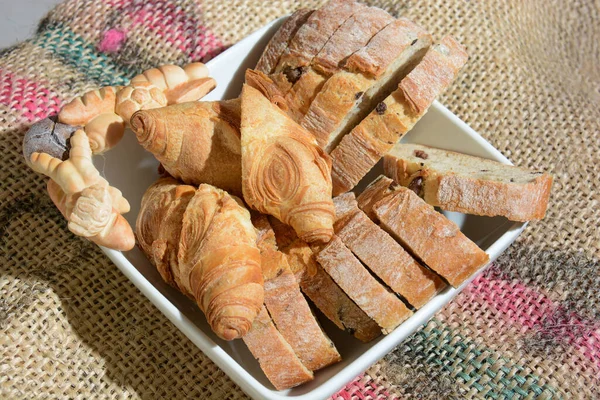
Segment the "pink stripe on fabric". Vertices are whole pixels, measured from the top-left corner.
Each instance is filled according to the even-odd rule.
[[[0,69],[0,103],[12,109],[21,113],[30,123],[44,118],[59,111],[63,102],[60,96],[48,89],[44,87],[44,82],[35,82],[19,76],[6,70]]]
[[[353,400],[357,399],[364,400],[371,400],[378,399],[383,400],[394,399],[398,399],[398,397],[390,395],[386,387],[379,385],[367,376],[363,374],[358,376],[341,390],[330,398],[334,400]]]
[[[467,302],[472,304],[484,302],[504,315],[506,320],[521,328],[522,333],[531,330],[559,341],[565,342],[579,350],[586,358],[593,362],[596,367],[600,372],[600,324],[583,318],[574,311],[568,311],[562,305],[551,300],[543,294],[519,282],[505,280],[486,273],[477,279],[462,293],[470,298]]]

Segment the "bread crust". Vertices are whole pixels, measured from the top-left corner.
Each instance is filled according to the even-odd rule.
[[[282,390],[294,387],[314,379],[313,373],[305,367],[273,323],[265,307],[263,306],[254,321],[251,329],[242,339],[253,355],[259,362],[261,368],[269,380],[277,390]]]
[[[426,265],[445,279],[454,287],[459,286],[489,261],[489,256],[461,232],[458,226],[438,212],[431,206],[426,203],[411,190],[398,186],[393,188],[391,194],[383,197],[373,205],[373,212],[380,225],[407,249]]]
[[[339,237],[335,236],[317,255],[317,260],[332,278],[361,309],[378,323],[384,334],[390,333],[401,323],[413,314],[396,296],[377,281],[365,268],[345,245]]]
[[[278,63],[280,56],[284,53],[288,46],[289,42],[293,37],[301,26],[306,22],[314,10],[302,8],[295,11],[291,16],[287,18],[268,43],[256,66],[256,70],[266,74],[272,73]]]
[[[334,199],[334,204],[336,208],[336,221],[334,225],[335,233],[354,254],[375,274],[396,293],[400,295],[416,309],[421,307],[446,286],[439,277],[421,265],[396,242],[393,238],[367,217],[365,213],[359,209],[353,193],[347,193]]]
[[[331,153],[333,163],[332,167],[333,195],[338,195],[352,189],[368,172],[418,121],[425,113],[436,98],[451,84],[466,61],[467,55],[463,47],[451,37],[447,36],[441,42],[430,49],[421,61],[400,83],[397,90],[389,96],[348,134]],[[357,157],[358,154],[365,154],[365,157]]]
[[[419,179],[419,185],[422,191],[424,200],[429,204],[450,211],[454,211],[477,215],[494,216],[502,216],[514,221],[541,220],[546,214],[553,177],[546,173],[530,172],[520,168],[508,165],[501,165],[507,180],[514,172],[531,174],[531,180],[527,182],[507,182],[475,176],[491,161],[467,155],[419,145],[405,145],[397,144],[384,158],[384,173],[402,186],[410,186],[415,179]],[[469,165],[473,167],[473,174],[469,176],[458,174],[451,170],[437,169],[430,163],[437,159],[447,159],[458,165]],[[407,152],[422,152],[427,158],[405,157]]]

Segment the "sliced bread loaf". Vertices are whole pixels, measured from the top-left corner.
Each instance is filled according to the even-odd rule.
[[[277,328],[307,368],[314,371],[334,363],[339,362],[341,358],[334,345],[321,328],[300,290],[298,283],[291,270],[285,255],[277,249],[275,234],[266,215],[252,212],[252,222],[257,231],[257,245],[261,252],[261,261],[265,293],[264,302],[271,317]]]
[[[273,73],[284,73],[290,82],[294,82],[302,71],[303,67],[310,65],[311,61],[319,52],[339,27],[358,10],[366,6],[351,0],[330,0],[320,8],[314,11],[291,39],[286,49],[280,57],[277,65]]]
[[[489,256],[461,232],[458,226],[426,203],[411,190],[404,187],[393,184],[386,188],[381,185],[380,195],[374,195],[372,190],[367,194],[371,200],[380,197],[379,201],[373,202],[358,199],[359,205],[371,204],[371,211],[378,223],[383,228],[417,258],[427,266],[448,281],[452,286],[457,287],[461,284],[489,261]]]
[[[354,254],[376,275],[395,292],[400,295],[415,308],[420,308],[442,289],[447,285],[435,274],[421,265],[409,254],[387,233],[371,220],[358,207],[354,193],[346,193],[334,199],[336,214],[335,233]]]
[[[250,330],[242,339],[252,354],[259,362],[261,368],[269,380],[277,390],[282,390],[294,387],[314,379],[313,373],[305,367],[290,345],[276,328],[271,319],[264,305],[256,318]]]
[[[395,89],[400,81],[423,55],[431,43],[431,36],[419,26],[406,19],[401,18],[388,25],[374,36],[367,45],[348,58],[344,65],[345,70],[336,73],[327,80],[311,104],[301,124],[315,135],[320,145],[328,152],[332,150],[342,137],[367,115],[372,109]],[[377,66],[371,65],[370,62],[379,62]]]
[[[361,310],[339,287],[316,261],[313,252],[307,243],[298,238],[293,229],[277,220],[271,217],[269,219],[274,230],[280,251],[286,255],[291,269],[300,283],[301,290],[315,305],[320,311],[340,329],[344,330],[364,342],[370,341],[381,335],[381,330],[378,325]]]
[[[287,262],[285,255],[275,250],[266,250],[261,252],[261,259],[263,272],[265,293],[265,304],[277,328],[291,346],[307,368],[314,371],[340,361],[341,358],[333,343],[322,330],[301,292],[297,282]]]
[[[299,29],[308,19],[314,10],[304,9],[305,8],[296,10],[290,17],[288,17],[284,22],[271,39],[263,52],[257,64],[255,69],[265,74],[269,74],[272,73],[279,61],[280,57],[286,50],[290,41]]]
[[[371,37],[395,19],[389,14],[377,7],[366,7],[357,9],[352,17],[345,21],[313,59],[310,67],[306,68],[286,95],[286,100],[289,105],[295,120],[300,121],[306,113],[312,101],[328,78],[339,70],[341,62],[368,43]]]
[[[376,106],[374,110],[345,136],[331,154],[333,160],[332,177],[334,185],[333,194],[337,195],[352,189],[398,141],[403,135],[409,131],[426,112],[436,98],[451,84],[466,61],[467,55],[462,46],[448,35],[439,43],[431,47],[420,63],[401,81],[397,90]]]
[[[548,204],[552,182],[552,176],[542,172],[536,172],[486,159],[420,145],[408,144],[396,144],[390,152],[384,156],[384,168],[385,174],[399,184],[413,190],[429,204],[445,210],[488,216],[503,216],[511,220],[520,221],[538,220],[544,217]]]
[[[345,245],[339,237],[334,236],[330,242],[319,251],[316,257],[317,261],[330,276],[363,311],[379,324],[384,334],[389,333],[413,314],[398,297],[377,281]]]

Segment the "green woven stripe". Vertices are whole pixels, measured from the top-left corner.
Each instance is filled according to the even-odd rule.
[[[113,59],[105,54],[98,52],[95,47],[87,42],[81,37],[62,24],[53,24],[45,28],[36,38],[32,40],[33,44],[50,51],[60,58],[62,62],[76,69],[99,86],[118,85],[124,85],[128,83],[130,78],[138,72],[137,70],[129,67],[117,64]]]
[[[485,394],[485,398],[500,399],[522,399],[532,395],[534,399],[544,394],[544,399],[561,399],[557,389],[547,384],[539,385],[540,377],[527,373],[525,367],[504,357],[493,358],[494,350],[477,348],[477,345],[438,320],[434,319],[429,322],[428,326],[416,333],[416,337],[420,335],[424,342],[432,343],[430,353],[426,357],[427,362],[435,365],[448,372],[453,376],[462,378],[470,386]],[[511,367],[503,366],[492,368],[501,360],[512,365]],[[482,382],[483,375],[492,379]],[[404,343],[410,347],[411,340]]]

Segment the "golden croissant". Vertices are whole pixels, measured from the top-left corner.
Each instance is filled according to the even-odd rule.
[[[130,207],[118,189],[111,187],[105,179],[101,176],[91,161],[92,153],[87,137],[82,130],[78,130],[70,137],[70,145],[69,158],[64,161],[45,153],[32,152],[29,162],[33,169],[51,178],[48,184],[48,191],[52,200],[68,221],[68,227],[75,234],[89,239],[97,244],[118,250],[131,250],[135,244],[135,240],[132,229],[121,214],[128,212]]]
[[[224,191],[203,183],[197,188],[182,184],[171,178],[162,178],[152,185],[144,195],[136,224],[136,234],[140,247],[159,271],[165,280],[195,300],[204,313],[213,331],[223,339],[230,340],[244,336],[250,329],[263,304],[264,294],[260,254],[257,244],[257,233],[251,222],[248,210],[244,208],[241,201]]]
[[[92,150],[95,154],[101,153],[115,146],[121,139],[132,115],[138,110],[162,107],[172,104],[198,100],[216,87],[216,82],[208,76],[208,70],[203,63],[190,63],[183,68],[173,65],[166,65],[148,70],[132,79],[129,85],[124,87],[118,86],[110,86],[90,91],[66,104],[58,114],[58,122],[75,126],[82,126],[89,139]]]
[[[331,160],[318,145],[314,137],[292,120],[288,116],[253,87],[245,85],[242,92],[241,136],[242,152],[242,187],[245,200],[249,206],[263,213],[272,215],[281,221],[293,227],[300,238],[307,242],[328,242],[333,233],[334,210],[332,201]]]
[[[131,127],[137,137],[139,143],[148,151],[152,153],[170,175],[186,183],[196,185],[205,182],[236,194],[241,194],[241,148],[239,128],[240,124],[239,99],[220,102],[191,102],[155,109],[138,111],[131,117]]]

